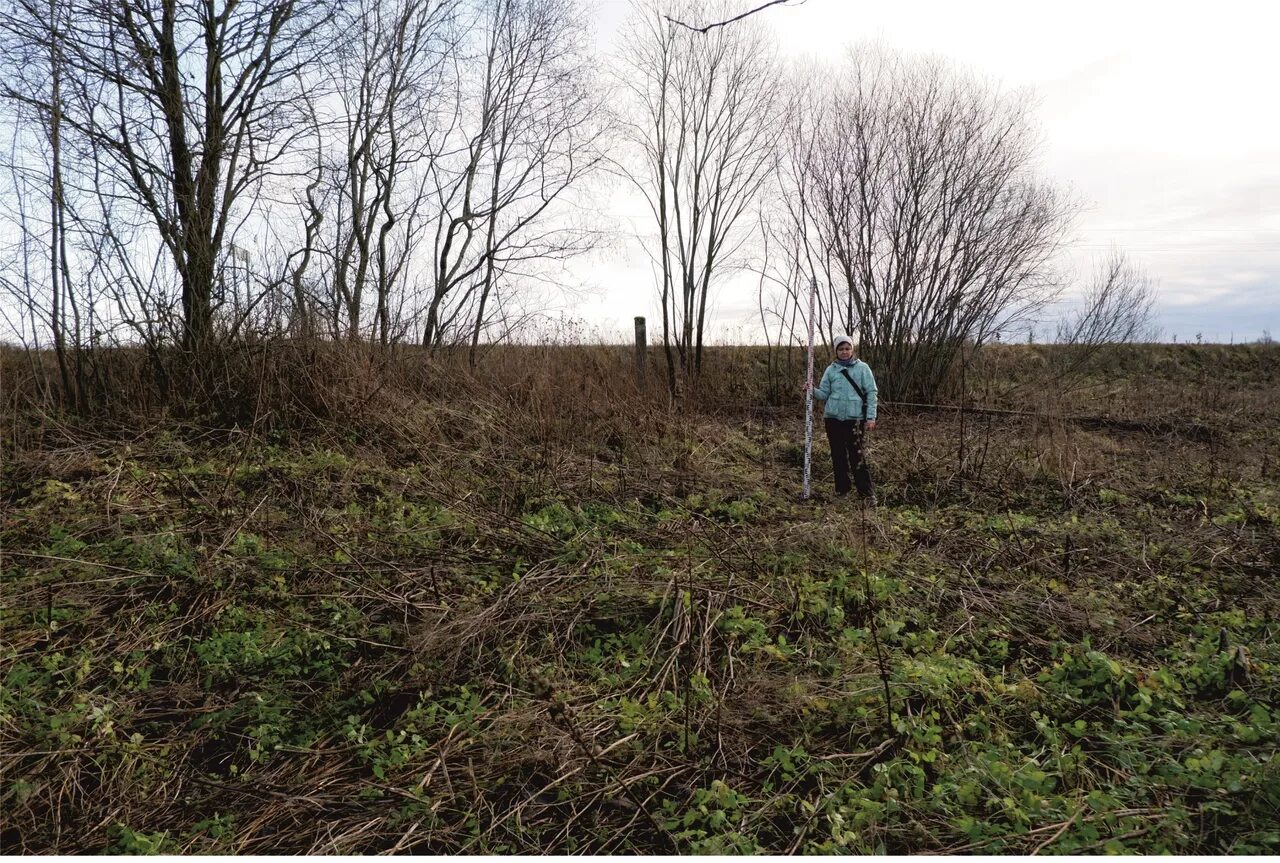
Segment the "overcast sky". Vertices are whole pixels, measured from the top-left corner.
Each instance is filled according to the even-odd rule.
[[[906,52],[942,55],[1007,89],[1029,88],[1038,96],[1043,175],[1073,189],[1086,202],[1066,264],[1086,272],[1114,244],[1146,269],[1158,284],[1158,321],[1164,340],[1254,340],[1266,330],[1280,339],[1280,70],[1275,42],[1278,16],[1267,2],[1188,3],[1079,0],[1054,4],[1007,0],[914,0],[908,3],[811,0],[770,8],[755,17],[777,34],[782,51],[789,56],[838,59],[851,43],[872,40]],[[577,277],[595,288],[571,309],[609,335],[628,332],[632,315],[660,316],[651,267],[637,243],[624,244],[575,267]],[[723,287],[717,300],[718,336],[731,339],[752,329],[753,287],[740,281]],[[609,52],[629,6],[626,0],[600,0],[596,17],[599,48]],[[609,207],[621,224],[642,215],[635,201],[619,188]],[[739,0],[744,11],[761,0]]]

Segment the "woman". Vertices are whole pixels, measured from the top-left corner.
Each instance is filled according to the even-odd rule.
[[[877,412],[877,389],[874,377],[866,363],[854,358],[854,344],[849,336],[840,333],[833,340],[836,358],[825,370],[819,383],[813,390],[814,397],[824,402],[824,423],[831,450],[837,495],[847,495],[854,485],[860,496],[874,505],[875,499],[873,485],[865,456],[865,432],[875,429]],[[850,482],[850,467],[854,476]],[[805,389],[812,385],[806,381]]]

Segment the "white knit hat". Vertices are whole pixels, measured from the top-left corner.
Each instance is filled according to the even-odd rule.
[[[833,349],[838,350],[840,344],[846,342],[853,346],[854,344],[853,340],[846,334],[837,334],[833,340]]]

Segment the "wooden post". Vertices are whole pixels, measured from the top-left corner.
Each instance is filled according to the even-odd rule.
[[[645,386],[645,382],[647,362],[647,342],[645,317],[637,315],[634,319],[635,335],[635,347],[634,351],[635,369],[635,377],[637,388],[643,390]]]

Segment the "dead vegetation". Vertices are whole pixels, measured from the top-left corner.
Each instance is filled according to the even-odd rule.
[[[705,387],[677,410],[661,390],[636,392],[622,349],[518,348],[490,355],[476,376],[420,355],[362,355],[358,349],[300,345],[227,362],[227,404],[159,411],[142,395],[89,418],[36,412],[9,362],[3,467],[0,841],[7,852],[355,853],[872,852],[1273,852],[1279,800],[1275,567],[1280,563],[1280,502],[1275,495],[1276,413],[1274,351],[1148,348],[1089,395],[1038,403],[1036,417],[967,416],[886,408],[873,447],[882,507],[797,501],[797,420],[730,386],[763,385],[765,358],[745,348],[710,354]],[[970,376],[970,402],[1009,408],[1041,348],[1008,348],[998,377]],[[1128,420],[1197,420],[1216,430],[1209,438],[1065,423],[1084,399]]]

